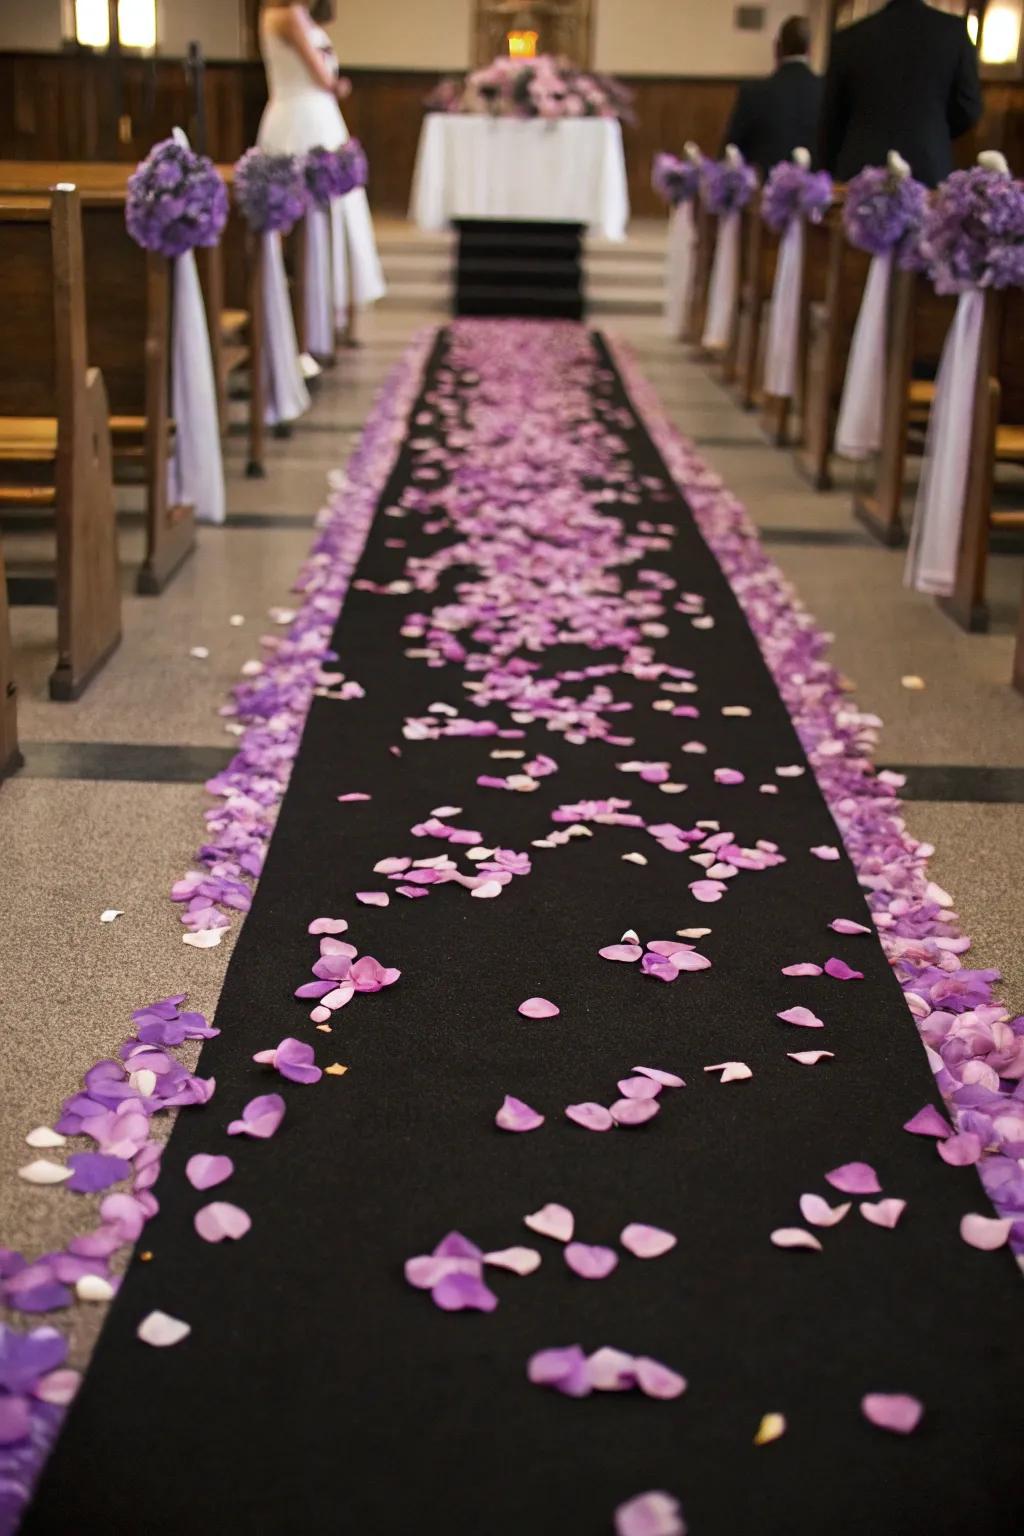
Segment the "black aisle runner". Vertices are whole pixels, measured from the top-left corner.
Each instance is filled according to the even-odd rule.
[[[399,619],[435,600],[351,591],[334,641],[346,673],[367,686],[364,702],[315,701],[261,883],[235,952],[201,1070],[219,1083],[212,1104],[179,1117],[157,1191],[162,1211],[143,1236],[153,1260],[133,1263],[24,1529],[26,1536],[298,1535],[607,1536],[616,1504],[649,1488],[680,1497],[692,1536],[1018,1536],[1024,1524],[1019,1278],[1008,1253],[979,1254],[958,1239],[960,1215],[988,1209],[973,1168],[951,1169],[900,1124],[935,1097],[923,1049],[877,942],[830,933],[832,917],[868,918],[851,864],[818,862],[808,849],[839,837],[810,773],[768,798],[756,786],[804,756],[749,629],[679,495],[669,499],[608,509],[625,520],[679,521],[672,554],[649,560],[707,598],[717,628],[703,633],[675,614],[658,654],[697,671],[707,758],[679,758],[688,723],[651,711],[652,687],[615,676],[615,693],[633,701],[637,748],[577,747],[532,726],[523,745],[556,756],[561,771],[523,796],[475,788],[476,775],[515,770],[488,757],[494,742],[454,738],[387,750],[432,700],[463,704],[462,673],[405,657]],[[773,838],[788,856],[781,868],[737,877],[721,905],[700,907],[686,890],[696,867],[639,832],[609,827],[551,852],[530,849],[560,802],[624,795],[650,820],[718,819],[744,842]],[[359,908],[352,893],[386,883],[369,872],[383,855],[440,851],[407,829],[450,801],[489,844],[531,851],[535,868],[491,902],[454,886],[380,910]],[[493,1315],[444,1313],[403,1282],[403,1265],[455,1227],[489,1250],[524,1242],[543,1251],[543,1266],[529,1278],[489,1272],[501,1304]],[[576,1343],[649,1355],[683,1372],[690,1389],[674,1403],[609,1393],[578,1401],[528,1384],[525,1362],[538,1349]],[[347,915],[357,946],[403,971],[401,982],[336,1014],[333,1035],[317,1034],[291,995],[316,956],[306,924],[321,914]],[[894,1232],[872,1227],[854,1210],[814,1254],[774,1249],[769,1232],[798,1223],[801,1192],[831,1195],[822,1174],[851,1159],[871,1162],[908,1211]],[[606,1281],[571,1276],[555,1243],[526,1231],[521,1218],[552,1200],[572,1208],[581,1240],[614,1245],[627,1222],[650,1222],[679,1234],[674,1252],[646,1263],[625,1255]],[[615,1082],[638,1063],[676,1070],[688,1081],[648,1127],[592,1135],[562,1118],[566,1103],[616,1098]],[[663,939],[690,924],[714,930],[699,946],[714,967],[666,985],[596,955],[629,928]],[[249,1210],[253,1229],[239,1244],[201,1242],[191,1218],[208,1199],[185,1182],[184,1163],[197,1151],[232,1153],[238,1171],[217,1195]],[[437,547],[418,520],[377,518],[359,572],[380,582],[400,576],[405,556]],[[293,1033],[350,1070],[309,1088],[282,1084],[250,1057]],[[872,1428],[858,1408],[864,1392],[912,1392],[927,1406],[923,1425],[907,1439]],[[223,1128],[252,1095],[281,1087],[288,1116],[273,1141],[228,1140]],[[690,791],[675,800],[613,766],[629,755],[679,761]],[[190,1322],[190,1338],[160,1352],[135,1339],[137,1322],[156,1307]],[[837,954],[867,974],[861,983],[786,979],[780,966]],[[492,1118],[506,1092],[546,1112],[547,1124],[527,1136],[498,1132]],[[663,463],[636,417],[624,434],[637,472],[666,480]],[[826,1031],[786,1029],[775,1013],[802,1002],[826,1015]],[[770,1446],[751,1445],[762,1414],[784,1412],[789,1433]],[[532,994],[560,1003],[560,1018],[530,1022],[515,1011]],[[704,1066],[741,1058],[755,1076],[723,1086]],[[381,504],[391,505],[408,482],[415,455],[406,445]],[[836,1060],[804,1069],[786,1051],[831,1048]],[[729,762],[747,773],[743,786],[715,785],[712,768]],[[370,790],[371,804],[337,805],[337,795]],[[739,702],[754,712],[746,722],[719,713]],[[581,661],[554,651],[544,669]],[[441,340],[424,388],[444,363]],[[620,858],[639,847],[647,868]]]

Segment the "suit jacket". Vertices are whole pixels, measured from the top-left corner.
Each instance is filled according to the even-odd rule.
[[[794,149],[804,145],[814,157],[817,150],[819,117],[823,86],[822,81],[803,61],[794,59],[782,63],[770,77],[741,84],[726,133],[725,144],[734,143],[748,161],[764,175],[778,162],[790,158]]]
[[[825,86],[821,148],[823,162],[838,180],[845,181],[866,166],[883,164],[890,149],[896,149],[909,162],[914,176],[929,185],[935,185],[953,170],[952,140],[967,131],[981,117],[982,105],[976,56],[963,19],[936,10],[919,0],[892,0],[884,9],[835,34]]]

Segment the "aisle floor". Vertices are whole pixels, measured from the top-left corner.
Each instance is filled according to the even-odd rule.
[[[233,743],[216,711],[273,621],[268,610],[289,605],[289,585],[308,547],[329,471],[346,461],[376,390],[415,329],[438,318],[384,305],[366,321],[364,350],[342,355],[317,392],[315,408],[287,442],[270,441],[266,479],[246,480],[242,427],[228,445],[229,523],[222,529],[202,529],[198,552],[159,600],[131,596],[129,579],[141,536],[131,528],[124,537],[125,635],[121,649],[79,703],[59,706],[46,700],[54,615],[45,609],[15,610],[13,620],[26,768],[0,791],[0,912],[6,955],[0,999],[0,1243],[33,1252],[56,1248],[82,1226],[82,1197],[23,1184],[14,1173],[28,1158],[23,1136],[35,1125],[51,1123],[62,1098],[76,1087],[84,1070],[123,1040],[130,1010],[151,998],[187,989],[193,1007],[213,1013],[232,945],[205,951],[185,947],[167,892],[190,867],[209,801],[201,785]],[[1015,892],[1024,860],[1024,700],[1009,688],[1013,633],[1024,561],[1003,555],[992,562],[993,631],[987,636],[964,636],[926,599],[902,590],[902,554],[875,546],[852,519],[847,486],[822,496],[800,480],[789,455],[765,445],[754,419],[741,413],[700,364],[686,359],[652,316],[612,320],[605,328],[630,342],[676,424],[695,440],[762,529],[769,550],[814,615],[835,633],[834,657],[865,707],[884,718],[880,761],[907,769],[910,829],[937,845],[932,874],[953,893],[979,962],[1003,968],[1009,1001],[1024,1001],[1024,957]],[[79,1307],[72,1321],[76,1357],[81,1360],[96,1330],[100,1308]],[[98,921],[108,906],[124,910],[113,924]],[[919,692],[901,686],[906,674],[924,679]],[[992,765],[1008,771],[995,778],[979,771]]]

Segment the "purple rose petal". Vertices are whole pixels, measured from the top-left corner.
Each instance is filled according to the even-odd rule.
[[[610,1112],[617,1125],[625,1127],[635,1127],[643,1124],[652,1119],[658,1114],[660,1107],[657,1099],[651,1098],[645,1099],[623,1098],[610,1105]]]
[[[313,1047],[307,1043],[287,1036],[272,1050],[258,1052],[254,1055],[253,1060],[273,1067],[288,1080],[305,1085],[316,1084],[322,1077],[322,1070],[315,1065]]]
[[[661,1091],[662,1085],[654,1079],[646,1075],[641,1074],[620,1080],[617,1085],[620,1094],[623,1098],[640,1100],[653,1099],[658,1097]]]
[[[0,1398],[0,1447],[16,1444],[27,1439],[31,1428],[30,1406],[27,1397],[3,1394]]]
[[[633,1363],[638,1387],[646,1396],[661,1400],[673,1400],[685,1392],[687,1385],[685,1378],[663,1364],[646,1357],[637,1357]]]
[[[832,956],[825,963],[824,970],[832,978],[845,981],[864,978],[864,973],[853,969],[840,959]]]
[[[528,1360],[527,1375],[531,1383],[552,1388],[566,1395],[579,1398],[589,1395],[592,1389],[587,1360],[579,1344],[567,1347],[551,1348],[537,1352]]]
[[[252,1223],[248,1213],[239,1207],[228,1202],[211,1202],[196,1212],[194,1219],[195,1231],[207,1242],[218,1243],[226,1239],[238,1240],[250,1230]]]
[[[934,1106],[928,1104],[903,1125],[903,1129],[913,1134],[943,1139],[949,1137],[953,1134],[948,1123]]]
[[[130,1177],[132,1170],[132,1164],[122,1158],[99,1153],[83,1152],[72,1154],[68,1159],[68,1165],[75,1171],[64,1187],[70,1190],[82,1193],[98,1193]]]
[[[440,1280],[432,1290],[432,1298],[436,1306],[443,1310],[451,1312],[466,1310],[474,1310],[489,1313],[494,1311],[498,1305],[498,1298],[478,1275],[463,1273],[450,1273]]]
[[[941,1157],[948,1165],[957,1167],[974,1165],[980,1161],[983,1150],[981,1138],[973,1132],[962,1132],[936,1142],[936,1149]]]

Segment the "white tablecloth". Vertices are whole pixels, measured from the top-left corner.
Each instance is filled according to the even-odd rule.
[[[438,231],[457,218],[549,220],[585,223],[590,233],[614,240],[625,239],[629,207],[621,124],[615,119],[525,120],[430,112],[425,118],[419,144],[409,217],[423,230]]]

